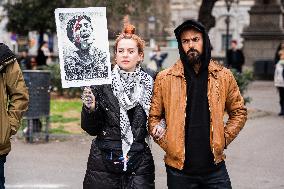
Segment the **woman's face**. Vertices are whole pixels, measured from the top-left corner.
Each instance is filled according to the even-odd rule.
[[[116,52],[116,62],[121,69],[127,72],[133,72],[135,69],[137,64],[141,61],[142,61],[143,57],[142,53],[139,53],[138,50],[137,43],[135,40],[131,39],[122,39],[118,42]]]

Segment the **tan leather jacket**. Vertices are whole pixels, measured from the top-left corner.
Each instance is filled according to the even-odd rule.
[[[151,107],[149,117],[149,133],[159,123],[162,118],[166,118],[166,132],[162,139],[156,142],[159,144],[166,153],[164,159],[166,164],[173,167],[181,170],[184,166],[185,154],[185,124],[187,96],[186,93],[186,81],[184,75],[184,69],[181,61],[179,61],[169,68],[159,73],[155,81]],[[245,124],[247,117],[247,111],[244,105],[244,101],[239,91],[239,89],[233,75],[230,70],[211,60],[208,67],[208,97],[210,116],[210,143],[215,163],[221,162],[225,157],[223,151],[236,137]],[[224,123],[224,117],[225,109],[229,116],[228,122]]]
[[[8,64],[3,72],[4,73],[0,73],[0,109],[1,113],[0,120],[0,155],[7,154],[11,150],[10,137],[11,135],[15,134],[20,126],[20,121],[24,112],[27,110],[28,104],[28,91],[26,86],[24,80],[22,73],[18,64],[15,59],[13,59],[14,63]]]

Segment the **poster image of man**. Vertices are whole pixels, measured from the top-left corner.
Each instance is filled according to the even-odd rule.
[[[85,86],[92,85],[85,82],[89,82],[93,84],[105,84],[110,77],[110,64],[108,48],[108,40],[104,41],[106,48],[102,49],[97,46],[100,42],[96,39],[94,33],[96,33],[94,24],[92,22],[95,16],[90,12],[84,12],[70,13],[62,12],[58,14],[59,21],[65,21],[65,27],[60,28],[65,34],[64,39],[70,41],[67,43],[61,40],[61,48],[59,47],[59,51],[62,50],[63,67],[61,65],[61,72],[64,72],[61,78],[69,85],[66,87],[72,87]],[[108,30],[105,28],[106,34]],[[57,37],[60,39],[60,35]]]

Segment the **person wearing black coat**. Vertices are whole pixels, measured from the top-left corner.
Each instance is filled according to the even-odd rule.
[[[116,64],[112,71],[112,84],[96,86],[85,87],[82,97],[83,101],[83,106],[81,116],[81,127],[89,134],[96,137],[92,142],[89,156],[87,164],[87,168],[83,184],[83,189],[134,189],[151,189],[155,188],[154,182],[155,178],[155,170],[153,158],[147,142],[148,133],[147,128],[147,122],[151,100],[153,83],[153,79],[145,72],[140,68],[140,63],[143,59],[144,53],[143,54],[144,42],[141,38],[134,34],[135,28],[131,24],[124,27],[124,32],[118,36],[115,45],[115,56]]]
[[[241,49],[237,49],[237,42],[236,40],[232,40],[231,43],[231,48],[227,53],[227,63],[229,68],[231,68],[235,69],[238,73],[242,73],[242,66],[244,65],[245,61],[245,59],[243,53]]]

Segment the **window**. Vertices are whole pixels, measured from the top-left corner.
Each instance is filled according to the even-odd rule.
[[[220,50],[225,51],[226,49],[226,43],[227,35],[226,34],[222,34],[222,49]],[[232,36],[230,33],[228,37],[229,39],[228,43],[229,42],[228,46],[230,49],[230,41],[232,40]]]

